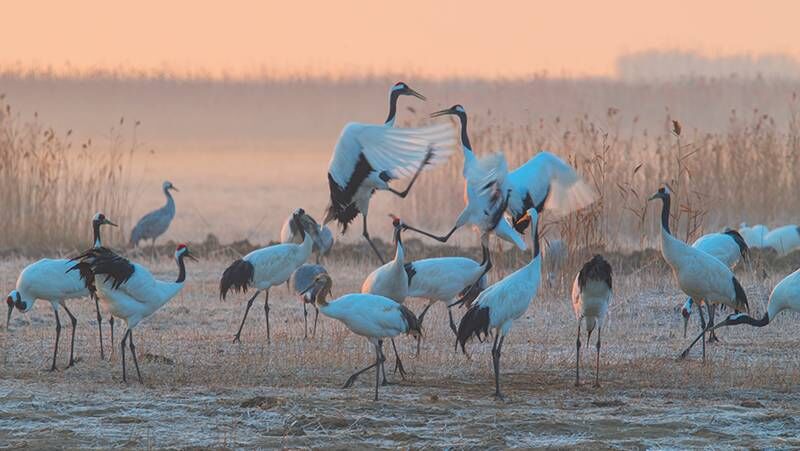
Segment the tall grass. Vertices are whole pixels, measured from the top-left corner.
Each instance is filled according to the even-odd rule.
[[[123,137],[124,119],[120,119],[118,126],[112,127],[103,144],[99,145],[91,140],[75,145],[71,141],[72,130],[60,134],[39,122],[36,114],[32,120],[21,119],[4,99],[0,96],[0,205],[2,209],[0,216],[0,249],[13,249],[25,252],[57,249],[64,251],[91,245],[90,221],[95,212],[101,211],[125,228],[129,219],[126,207],[128,202],[127,189],[123,189],[130,176],[130,162],[136,147],[136,123],[132,128],[133,135],[131,143]],[[120,232],[116,230],[106,232],[110,241]]]
[[[665,182],[674,191],[672,227],[683,240],[692,241],[702,234],[728,226],[737,228],[741,222],[776,224],[796,222],[800,204],[800,197],[793,194],[800,188],[800,176],[797,172],[800,155],[800,103],[796,94],[787,99],[790,113],[786,124],[778,124],[771,115],[757,110],[748,112],[730,111],[727,130],[709,133],[666,112],[662,127],[655,133],[637,128],[637,118],[623,124],[619,110],[610,107],[602,120],[591,120],[588,115],[578,115],[570,119],[541,120],[522,125],[515,125],[495,120],[490,112],[470,115],[470,135],[473,146],[479,156],[500,150],[504,152],[512,169],[530,158],[542,148],[555,153],[574,165],[595,188],[599,196],[597,202],[587,209],[555,222],[544,216],[546,227],[557,231],[572,248],[636,249],[654,244],[659,216],[646,199]],[[463,189],[462,160],[458,157],[453,165],[421,180],[417,197],[425,201],[414,202],[412,215],[430,227],[445,228],[452,224],[463,206],[461,195]]]

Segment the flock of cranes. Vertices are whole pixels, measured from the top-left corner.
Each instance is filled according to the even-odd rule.
[[[401,81],[390,89],[388,118],[380,125],[352,123],[345,126],[334,149],[328,172],[330,201],[321,224],[300,207],[294,211],[281,228],[281,243],[258,249],[231,263],[223,272],[219,283],[219,298],[226,301],[231,294],[251,292],[233,341],[238,343],[252,305],[263,291],[267,343],[270,339],[270,288],[285,284],[301,299],[306,338],[308,334],[308,304],[316,311],[311,335],[315,335],[319,312],[344,324],[350,331],[367,339],[375,350],[375,362],[351,375],[344,387],[350,387],[362,373],[375,368],[375,400],[380,386],[387,383],[383,342],[390,340],[395,354],[395,372],[407,376],[394,339],[405,333],[416,338],[419,355],[423,332],[422,323],[431,305],[445,303],[456,346],[465,353],[470,339],[493,340],[491,353],[496,397],[502,400],[500,363],[504,344],[516,320],[522,317],[536,297],[542,281],[542,248],[539,235],[543,215],[562,216],[593,203],[594,192],[568,163],[548,152],[540,152],[512,172],[501,153],[477,156],[469,141],[466,110],[459,104],[431,116],[454,115],[461,125],[458,133],[447,123],[414,128],[394,127],[399,97],[426,98]],[[185,260],[195,260],[187,245],[179,244],[174,253],[178,274],[174,281],[160,281],[145,267],[102,245],[101,226],[116,226],[100,212],[92,218],[93,242],[89,249],[70,259],[43,259],[25,267],[7,298],[9,322],[14,309],[27,313],[38,298],[51,302],[57,324],[51,371],[56,369],[61,327],[59,308],[63,308],[72,323],[69,366],[74,365],[75,317],[66,306],[67,300],[87,298],[96,302],[101,359],[105,359],[100,302],[110,315],[112,344],[114,317],[127,325],[120,344],[123,380],[127,382],[126,345],[131,353],[138,379],[142,381],[133,335],[136,326],[176,296],[186,284]],[[747,295],[731,269],[747,259],[749,247],[774,247],[780,254],[800,246],[800,229],[791,225],[771,231],[760,225],[706,235],[690,246],[671,234],[669,223],[672,194],[665,185],[650,198],[661,202],[661,250],[679,288],[689,297],[682,310],[686,322],[697,304],[703,330],[682,355],[702,339],[704,360],[707,332],[714,341],[716,328],[739,324],[765,327],[782,309],[800,311],[800,270],[782,280],[771,293],[768,310],[760,320],[750,316]],[[404,199],[422,172],[431,166],[446,164],[459,142],[464,159],[465,205],[449,232],[441,235],[419,229],[392,215],[395,256],[387,261],[372,241],[368,229],[369,204],[376,191],[387,191]],[[595,386],[600,384],[601,333],[613,295],[612,266],[598,254],[585,263],[574,279],[571,299],[577,322],[575,382],[580,385],[581,329],[585,323],[587,346],[596,329]],[[334,278],[321,262],[335,243],[328,224],[336,220],[343,232],[359,214],[362,218],[362,235],[381,264],[364,281],[360,291],[329,300]],[[449,257],[408,260],[403,242],[404,232],[415,232],[444,243],[464,225],[471,225],[480,234],[482,261],[461,257]],[[526,251],[525,233],[530,237],[531,261],[491,285],[487,280],[493,264],[488,244],[492,234]],[[130,245],[157,238],[167,230],[176,213],[172,182],[163,182],[166,205],[144,216],[131,232]],[[418,317],[404,303],[411,296],[429,301]],[[717,304],[734,310],[722,323],[713,323]],[[452,307],[465,304],[467,311],[457,324]],[[410,179],[405,189],[397,190],[390,184],[401,177]],[[706,324],[702,311],[705,306],[709,320]],[[308,262],[312,254],[316,255],[314,264]]]

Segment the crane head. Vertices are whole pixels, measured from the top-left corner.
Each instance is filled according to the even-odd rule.
[[[117,224],[116,224],[111,221],[102,213],[97,212],[99,213],[96,213],[92,220],[93,224],[102,225],[110,225],[116,227],[117,227]]]
[[[466,118],[466,112],[463,106],[459,104],[456,104],[449,108],[432,113],[430,117],[437,117],[447,115],[454,115],[458,116],[462,120]]]
[[[176,259],[187,258],[196,262],[198,260],[190,251],[188,247],[184,244],[179,244],[176,249],[175,255]]]
[[[389,214],[389,217],[392,218],[392,223],[395,228],[401,227],[404,225],[401,219],[397,216],[393,214]]]
[[[162,189],[166,192],[169,190],[180,191],[169,181],[164,181],[162,185]]]
[[[426,100],[426,97],[422,95],[413,89],[408,86],[405,82],[400,81],[393,85],[391,90],[392,94],[397,95],[408,95],[416,97],[424,101]]]
[[[667,185],[665,185],[659,189],[656,193],[651,196],[648,200],[649,201],[657,199],[661,199],[664,200],[669,198],[671,194],[671,191]]]

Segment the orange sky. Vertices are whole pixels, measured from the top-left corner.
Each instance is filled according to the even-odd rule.
[[[624,53],[653,48],[697,50],[709,55],[783,52],[800,59],[800,1],[673,0],[551,1],[493,1],[455,1],[413,0],[392,2],[376,0],[302,1],[150,1],[122,2],[103,0],[50,1],[14,0],[3,2],[3,23],[0,27],[0,64],[63,67],[66,61],[76,68],[101,67],[169,68],[179,71],[199,68],[238,75],[258,72],[263,66],[280,75],[295,73],[336,74],[394,71],[433,76],[522,76],[546,70],[550,75],[612,75],[615,56]]]

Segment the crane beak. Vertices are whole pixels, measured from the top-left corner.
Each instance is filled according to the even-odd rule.
[[[188,258],[193,261],[198,262],[200,261],[190,252],[188,251],[183,255],[187,258]]]
[[[180,191],[177,187],[173,186],[170,186],[170,189],[175,191],[178,192]]]
[[[418,98],[424,101],[428,100],[426,99],[427,98],[413,89],[409,87],[408,89],[407,87],[407,94]]]
[[[531,222],[531,217],[529,212],[526,212],[525,214],[516,221],[515,225],[520,224],[526,224]]]
[[[442,110],[432,113],[430,117],[433,118],[442,116],[450,114],[454,114],[453,113],[451,109],[444,109],[446,110]]]
[[[107,219],[106,219],[104,223],[104,224],[109,225],[114,227],[118,227],[118,225]]]

